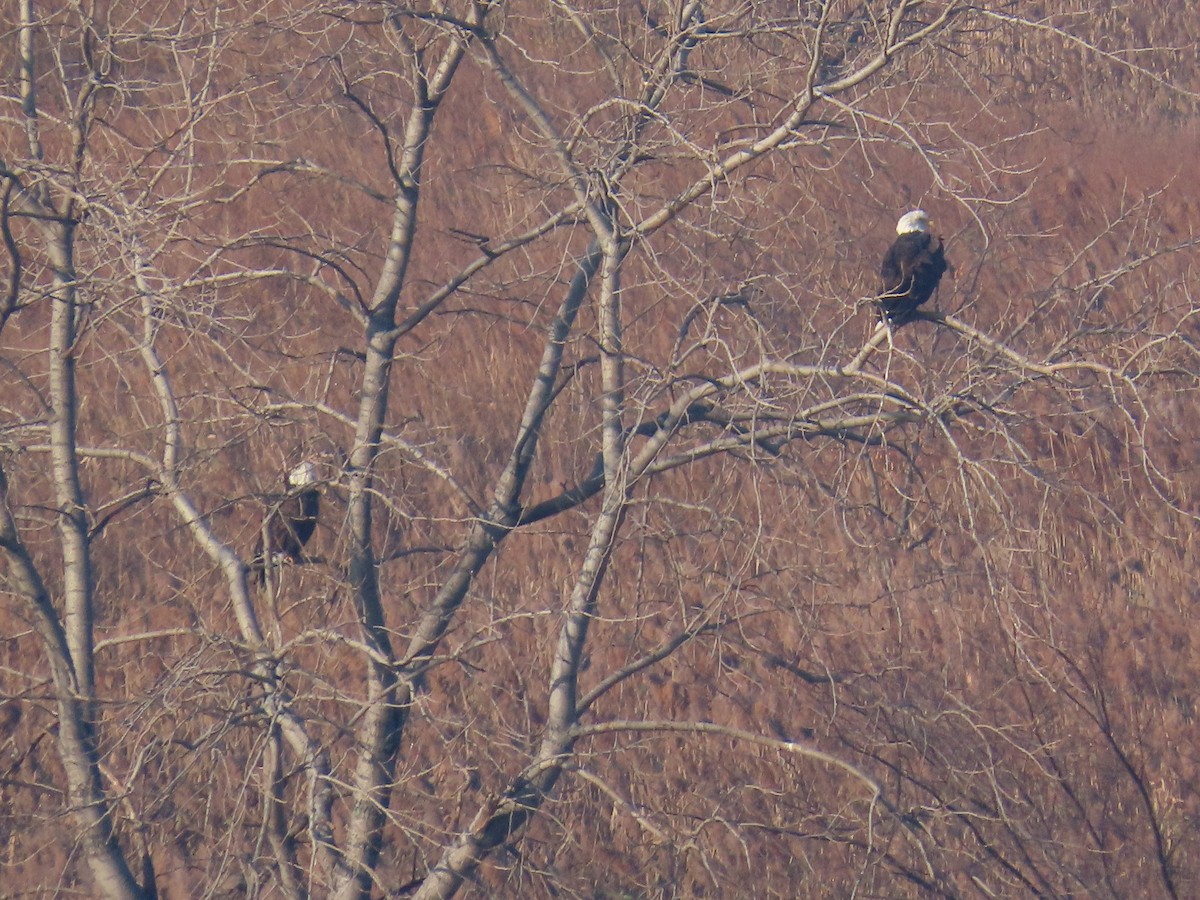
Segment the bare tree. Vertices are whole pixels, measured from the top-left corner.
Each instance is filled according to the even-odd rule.
[[[1037,116],[1079,117],[1134,90],[1174,111],[1195,103],[1197,87],[1162,72],[1172,43],[1136,16],[943,0],[597,3],[296,3],[40,8],[25,0],[6,25],[19,62],[4,77],[2,229],[5,249],[0,545],[7,561],[5,709],[11,709],[8,860],[25,884],[45,889],[84,877],[105,896],[452,896],[466,888],[490,895],[1126,895],[1136,887],[1186,897],[1195,876],[1193,726],[1182,586],[1193,563],[1196,359],[1196,197],[1148,167],[1117,185],[1101,152],[1055,171],[1065,145],[1037,125]],[[918,204],[932,211],[959,272],[915,321],[893,331],[877,317],[874,271],[897,215]],[[284,471],[314,461],[324,494],[317,533],[298,560],[246,577]],[[1036,97],[1048,59],[1079,96]]]

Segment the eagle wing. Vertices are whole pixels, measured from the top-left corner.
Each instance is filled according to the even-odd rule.
[[[881,265],[880,274],[884,294],[905,293],[910,287],[914,273],[928,264],[935,251],[932,238],[929,234],[920,232],[910,232],[898,236],[886,253]],[[937,251],[941,250],[941,241],[937,245]]]
[[[898,236],[885,255],[880,271],[882,289],[878,303],[893,326],[903,324],[911,318],[918,307],[929,299],[948,267],[945,257],[943,240],[921,232],[909,232]]]
[[[265,522],[266,544],[265,549],[263,530],[259,531],[255,546],[255,554],[251,564],[251,568],[258,583],[263,584],[268,561],[282,557],[297,562],[302,561],[302,549],[314,532],[319,512],[319,492],[314,488],[307,488],[297,493],[290,493],[279,498],[271,509]]]

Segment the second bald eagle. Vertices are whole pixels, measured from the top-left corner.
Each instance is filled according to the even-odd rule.
[[[905,214],[899,219],[896,229],[898,235],[884,257],[880,271],[882,291],[878,299],[881,310],[890,324],[900,326],[912,319],[917,308],[930,298],[948,267],[942,239],[933,237],[929,232],[930,219],[924,210],[916,209]]]
[[[287,492],[275,505],[265,522],[257,541],[254,559],[250,567],[259,585],[265,583],[266,569],[286,559],[296,563],[302,561],[302,549],[314,532],[319,512],[319,495],[316,468],[312,462],[304,462],[289,472],[285,480]]]

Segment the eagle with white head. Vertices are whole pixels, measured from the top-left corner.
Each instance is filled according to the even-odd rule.
[[[285,478],[286,493],[272,508],[260,531],[251,568],[259,584],[264,583],[266,568],[286,560],[299,563],[303,558],[302,550],[314,532],[318,517],[320,504],[316,466],[310,461],[305,461],[291,470]]]
[[[889,323],[897,327],[911,320],[918,307],[931,297],[949,266],[945,256],[943,240],[930,234],[930,218],[924,210],[917,209],[905,213],[896,224],[897,237],[885,255],[880,270],[882,291],[878,298],[880,308]]]

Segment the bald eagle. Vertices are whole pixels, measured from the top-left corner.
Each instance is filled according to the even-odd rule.
[[[888,322],[894,326],[902,325],[910,320],[918,307],[930,298],[948,268],[942,238],[929,235],[929,218],[925,211],[918,209],[906,213],[899,219],[896,229],[898,235],[884,257],[880,271],[882,290],[878,300],[881,309]]]
[[[302,549],[313,533],[319,513],[319,491],[315,486],[317,475],[314,463],[306,461],[290,471],[285,478],[286,493],[273,507],[260,531],[251,568],[258,583],[263,585],[268,564],[274,565],[286,559],[296,562],[302,560]],[[264,553],[264,536],[266,541],[266,549]]]

